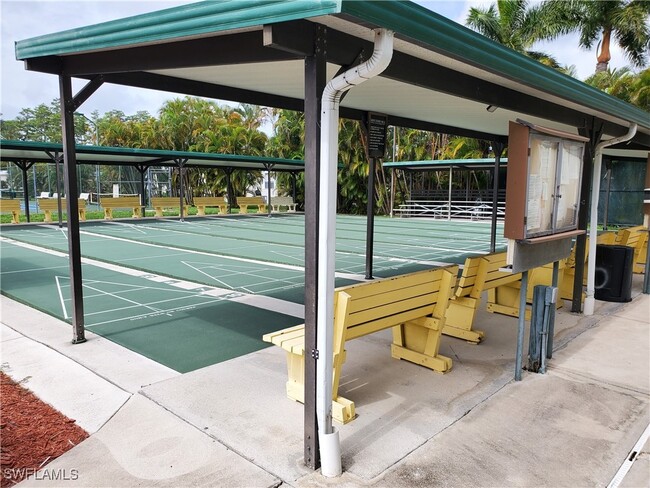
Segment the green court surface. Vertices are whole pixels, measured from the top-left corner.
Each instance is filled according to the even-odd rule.
[[[175,286],[175,280],[161,281],[150,275],[133,276],[87,264],[82,268],[85,320],[87,329],[180,372],[186,372],[249,353],[267,346],[260,338],[264,333],[299,324],[302,319],[234,302],[239,294],[233,293],[215,296],[205,287],[198,285],[191,289]],[[2,266],[0,286],[3,294],[66,321],[71,315],[68,259],[64,257],[18,246],[3,240],[0,245]]]
[[[183,222],[171,219],[85,223],[80,226],[82,257],[99,261],[83,266],[85,322],[88,329],[181,372],[188,371],[236,357],[266,346],[261,340],[262,334],[303,322],[299,317],[284,314],[282,303],[302,303],[304,299],[304,216],[253,216],[190,218]],[[67,232],[56,225],[3,226],[0,245],[1,275],[0,288],[3,294],[63,319],[69,319],[69,271],[67,261]],[[489,246],[489,224],[476,222],[452,222],[421,219],[400,219],[376,218],[373,275],[383,277],[425,269],[440,263],[462,263],[466,256],[485,253]],[[365,217],[337,216],[336,286],[362,281],[365,272]],[[258,299],[255,307],[237,302],[241,296],[275,299],[276,311],[263,309],[270,302]]]

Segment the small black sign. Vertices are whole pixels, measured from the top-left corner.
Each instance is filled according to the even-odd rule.
[[[378,158],[383,158],[385,153],[386,138],[387,130],[387,115],[368,112],[368,153],[369,157]]]

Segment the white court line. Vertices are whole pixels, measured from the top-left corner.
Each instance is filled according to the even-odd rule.
[[[70,317],[68,316],[65,304],[65,301],[62,294],[62,290],[59,279],[61,277],[57,276],[56,275],[55,279],[59,297],[64,317],[64,319],[69,319]]]
[[[88,258],[81,258],[82,263],[109,270],[119,273],[142,278],[156,282],[162,282],[175,281],[170,286],[186,289],[193,286],[203,289],[202,293],[214,297],[227,295],[227,300],[241,302],[253,307],[293,316],[304,319],[304,306],[299,304],[272,297],[268,297],[261,295],[245,295],[241,293],[235,293],[231,290],[211,286],[163,276],[154,273],[137,270]],[[67,254],[10,239],[0,236],[0,240],[4,240],[17,246],[55,256],[67,258]]]

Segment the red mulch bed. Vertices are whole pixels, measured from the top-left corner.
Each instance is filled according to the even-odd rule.
[[[25,475],[29,476],[88,437],[87,433],[70,419],[39,399],[32,393],[14,382],[4,373],[0,372],[0,468],[2,474],[1,487],[9,487],[19,482]]]

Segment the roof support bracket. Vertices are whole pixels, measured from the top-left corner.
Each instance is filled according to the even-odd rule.
[[[101,74],[92,78],[72,99],[72,110],[75,111],[104,83],[104,78]]]

